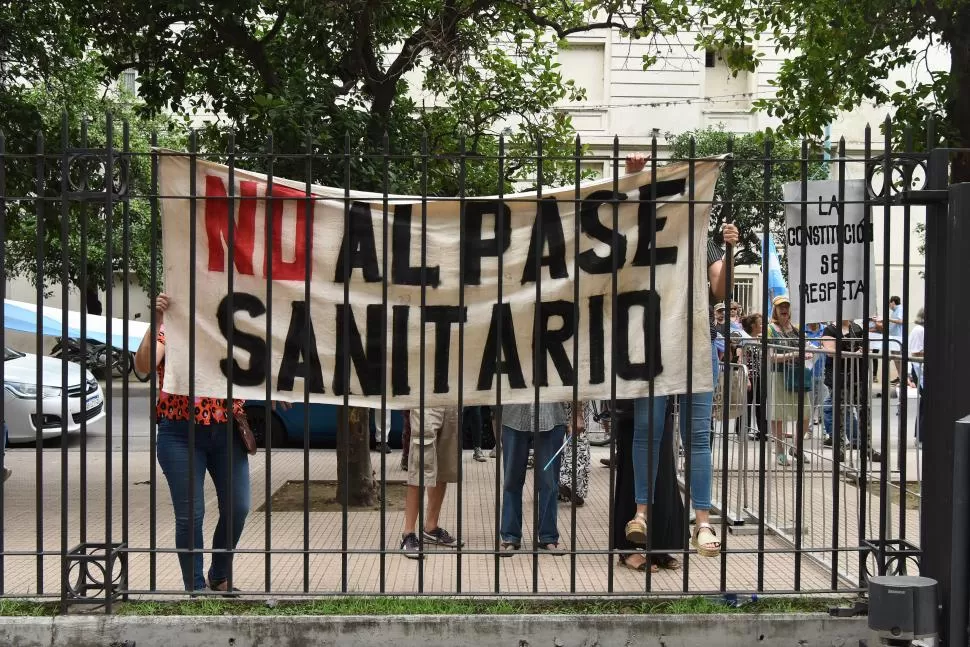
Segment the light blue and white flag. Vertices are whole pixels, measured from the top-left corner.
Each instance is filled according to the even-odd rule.
[[[768,300],[769,306],[776,296],[788,296],[789,294],[786,281],[783,275],[777,251],[770,233],[763,237],[762,271],[767,273],[768,281]]]

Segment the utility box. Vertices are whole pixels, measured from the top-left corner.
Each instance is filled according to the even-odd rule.
[[[938,636],[938,620],[939,616],[937,582],[929,578],[913,576],[876,576],[869,579],[869,628],[876,632],[880,638],[895,641],[905,640],[910,641]]]

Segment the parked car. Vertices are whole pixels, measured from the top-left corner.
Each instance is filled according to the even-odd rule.
[[[305,428],[305,420],[309,410],[309,425],[310,443],[314,446],[335,446],[338,428],[337,423],[337,407],[333,405],[311,404],[308,409],[301,403],[294,403],[289,410],[270,410],[270,428],[272,447],[283,447],[290,445],[302,447]],[[253,432],[259,446],[265,446],[266,424],[266,409],[264,401],[247,401],[245,407]],[[400,448],[403,429],[403,418],[400,411],[392,411],[391,428],[387,443],[393,447]],[[376,429],[372,415],[370,427],[372,443]]]
[[[72,362],[67,363],[68,372],[66,385],[62,381],[62,360],[51,357],[42,357],[41,412],[37,411],[38,382],[37,377],[37,356],[4,347],[4,415],[9,431],[8,442],[12,444],[36,442],[36,428],[40,426],[42,439],[58,437],[62,431],[62,398],[67,397],[67,417],[66,432],[77,432],[85,417],[89,425],[104,418],[104,399],[101,387],[90,371],[83,371],[81,366]]]

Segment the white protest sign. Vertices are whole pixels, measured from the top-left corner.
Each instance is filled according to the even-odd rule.
[[[844,181],[844,202],[839,202],[839,182],[833,180],[807,181],[807,193],[803,199],[799,181],[783,184],[786,217],[785,242],[787,251],[789,284],[793,286],[791,297],[792,320],[800,324],[829,322],[837,319],[838,300],[842,300],[842,319],[866,319],[875,313],[875,290],[865,284],[875,282],[874,263],[870,249],[868,272],[865,266],[865,248],[872,243],[872,230],[865,217],[865,180]],[[807,311],[800,313],[800,298],[803,293]],[[801,260],[803,251],[805,255],[805,276],[801,276]],[[802,226],[802,200],[806,207],[806,224]],[[842,282],[837,281],[840,266],[842,271]],[[839,222],[839,212],[843,214],[841,228]],[[868,290],[869,304],[864,298]]]
[[[273,399],[302,401],[305,385],[313,402],[359,406],[380,407],[383,389],[391,409],[458,404],[494,404],[499,380],[503,403],[533,402],[537,384],[542,402],[571,401],[575,383],[581,399],[609,399],[612,371],[616,371],[616,396],[626,398],[648,395],[651,377],[657,395],[686,392],[688,370],[696,391],[711,390],[706,243],[709,208],[721,161],[709,160],[694,163],[696,204],[688,206],[688,165],[676,164],[657,168],[656,203],[651,202],[651,173],[623,176],[614,195],[612,179],[579,186],[579,213],[575,188],[496,197],[422,200],[418,197],[391,196],[387,203],[379,196],[313,185],[308,196],[304,183],[273,177],[271,205],[266,204],[267,178],[235,168],[232,188],[226,166],[166,153],[160,163],[165,285],[172,302],[166,317],[165,391],[180,394],[195,394],[225,398],[231,371],[235,399],[263,399],[268,379]],[[194,329],[195,355],[190,376],[189,329]],[[190,287],[194,282],[196,310],[190,313]],[[693,334],[693,359],[686,354],[689,334]],[[234,222],[232,253],[229,244],[230,213]],[[693,287],[689,287],[689,259],[693,259]],[[656,246],[650,244],[650,229],[655,228]],[[575,256],[576,229],[579,233],[579,257]],[[687,328],[689,310],[693,312],[693,329]],[[230,291],[229,262],[235,267]],[[689,235],[692,212],[696,235]],[[614,203],[619,227],[613,230]],[[233,346],[230,371],[229,335]]]

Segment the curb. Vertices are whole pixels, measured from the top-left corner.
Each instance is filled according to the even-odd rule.
[[[0,617],[0,642],[11,647],[210,647],[215,644],[236,647],[315,647],[320,646],[361,647],[373,645],[400,647],[426,647],[430,644],[445,644],[451,647],[482,647],[487,645],[573,647],[650,645],[668,647],[747,647],[754,646],[845,647],[863,645],[871,635],[866,618],[834,618],[824,614],[723,615],[634,615],[396,616],[151,616],[60,616],[52,618]]]

